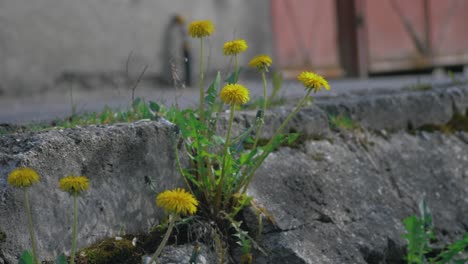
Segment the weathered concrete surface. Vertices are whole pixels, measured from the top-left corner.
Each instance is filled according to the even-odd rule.
[[[191,258],[194,250],[194,245],[185,244],[183,245],[179,245],[175,246],[173,245],[165,247],[159,259],[160,263],[169,264],[190,263]],[[200,247],[196,264],[214,264],[219,263],[215,252],[209,249],[209,247],[203,244]],[[149,264],[150,259],[144,258],[147,262],[143,264]]]
[[[460,239],[468,230],[468,156],[467,133],[461,131],[454,134],[428,133],[421,131],[411,134],[406,131],[428,124],[445,124],[457,113],[466,115],[468,107],[468,87],[454,87],[434,88],[427,91],[386,91],[352,94],[342,97],[319,98],[315,107],[300,110],[283,132],[300,132],[303,141],[297,149],[283,148],[270,155],[259,171],[248,192],[275,218],[276,225],[265,225],[261,245],[269,252],[269,257],[258,253],[255,263],[404,263],[405,248],[403,219],[413,214],[418,214],[418,204],[424,197],[433,211],[439,246]],[[268,112],[262,137],[269,138],[293,108],[286,106]],[[341,114],[348,116],[363,128],[355,131],[342,131],[336,134],[330,130],[328,116]],[[234,130],[238,133],[250,125],[255,119],[255,112],[243,112],[235,117]],[[248,211],[244,215],[252,234],[256,233],[258,221],[252,212]],[[220,122],[220,131],[227,126],[225,120]]]
[[[455,113],[465,115],[468,110],[468,84],[460,86],[454,86],[439,88],[435,88],[425,91],[399,90],[391,90],[368,91],[364,93],[350,93],[339,96],[319,97],[314,100],[315,104],[311,107],[303,107],[284,129],[282,133],[297,132],[307,138],[316,137],[320,138],[330,133],[329,120],[330,116],[344,115],[366,130],[379,131],[397,131],[411,129],[416,129],[426,124],[442,125],[450,121]],[[262,138],[269,139],[294,108],[291,104],[266,111],[264,126],[262,132]],[[235,117],[233,128],[236,135],[255,123],[256,111],[239,112]],[[227,129],[228,113],[222,113],[218,122],[220,132]]]
[[[67,193],[58,190],[58,180],[65,175],[75,174],[88,176],[90,180],[90,189],[79,199],[78,238],[78,247],[82,247],[103,238],[115,235],[119,232],[134,233],[144,233],[154,224],[163,217],[163,212],[155,206],[155,194],[144,181],[146,176],[155,180],[155,190],[158,192],[181,185],[181,180],[174,166],[174,149],[171,140],[172,126],[166,122],[149,122],[142,121],[132,124],[118,124],[106,127],[100,126],[52,131],[33,134],[20,134],[0,137],[0,228],[6,236],[6,240],[0,243],[0,259],[9,263],[16,263],[15,259],[22,250],[30,248],[25,216],[22,192],[6,185],[7,174],[14,168],[20,166],[28,166],[37,170],[41,176],[40,183],[29,189],[33,211],[32,215],[37,236],[40,255],[42,259],[50,259],[62,252],[70,252],[71,242],[72,200]]]
[[[217,0],[183,1],[124,0],[106,1],[82,0],[83,1],[41,0],[32,2],[27,0],[1,1],[0,18],[2,25],[0,29],[0,94],[22,94],[42,91],[58,85],[61,89],[69,89],[70,85],[91,84],[89,88],[99,89],[101,85],[118,84],[125,75],[128,55],[132,54],[129,67],[131,77],[135,80],[145,65],[149,66],[147,76],[154,76],[166,71],[170,66],[166,53],[174,54],[176,60],[182,58],[182,46],[168,47],[168,29],[174,13],[180,14],[189,21],[201,19],[211,19],[216,27],[216,32],[206,43],[207,54],[211,54],[208,71],[225,68],[229,59],[221,55],[223,43],[233,37],[244,38],[250,44],[245,56],[239,57],[240,63],[246,64],[252,56],[262,53],[272,54],[270,10],[270,1],[264,0],[221,1]],[[197,73],[199,41],[190,40],[193,52],[193,70]],[[72,84],[61,84],[61,79],[76,79]]]
[[[321,99],[317,101],[317,105],[326,112],[333,115],[346,114],[359,123],[365,128],[375,130],[385,129],[397,131],[402,129],[417,128],[426,124],[445,124],[450,120],[455,112],[465,114],[468,107],[468,87],[465,85],[440,88],[436,88],[426,91],[392,91],[363,94],[355,94],[340,98]]]
[[[264,229],[262,245],[271,253],[266,257],[259,254],[256,263],[403,263],[405,243],[402,237],[404,230],[402,220],[412,214],[418,214],[417,206],[421,199],[426,199],[433,213],[437,236],[441,244],[460,239],[468,229],[468,145],[455,135],[422,132],[416,135],[400,132],[385,138],[372,134],[355,132],[343,135],[333,135],[330,139],[306,141],[300,149],[284,148],[270,155],[256,176],[249,190],[250,194],[274,216],[277,226]],[[250,220],[251,227],[255,228],[257,221]]]
[[[271,254],[267,256],[257,255],[255,263],[402,263],[404,247],[402,219],[417,212],[417,205],[424,196],[433,212],[439,245],[453,241],[468,231],[468,144],[468,134],[464,132],[449,134],[418,132],[411,134],[404,129],[425,124],[444,124],[457,112],[465,114],[468,106],[468,94],[465,87],[453,87],[445,89],[376,93],[318,100],[318,107],[302,109],[284,132],[299,132],[304,136],[297,149],[281,148],[269,157],[259,171],[249,191],[274,217],[276,225],[265,226],[261,244]],[[34,166],[43,176],[43,182],[30,190],[41,196],[33,202],[34,208],[44,208],[41,212],[35,211],[36,223],[45,223],[37,229],[42,249],[52,255],[70,247],[55,241],[63,235],[69,241],[69,214],[64,210],[71,205],[67,195],[56,190],[58,178],[70,173],[85,174],[91,178],[92,189],[82,198],[80,246],[104,236],[111,236],[124,222],[127,232],[146,230],[152,220],[161,217],[154,205],[154,195],[144,186],[144,175],[157,177],[163,184],[157,186],[160,190],[180,184],[180,178],[173,168],[170,126],[164,123],[139,122],[135,124],[47,132],[36,134],[7,136],[1,137],[0,152],[2,198],[1,211],[0,228],[8,235],[1,252],[7,260],[14,258],[28,243],[20,192],[5,186],[6,175],[13,168],[20,165]],[[329,127],[328,114],[343,113],[358,121],[365,129],[353,131],[334,132]],[[262,137],[267,139],[286,117],[291,108],[286,106],[268,112]],[[254,121],[255,112],[243,112],[236,115],[235,132],[240,132]],[[251,214],[245,214],[253,235],[257,223]],[[177,249],[187,253],[191,246],[184,245]],[[220,118],[220,130],[226,127],[226,119]],[[41,201],[53,199],[60,201],[48,205]],[[51,228],[51,221],[61,228]],[[381,129],[395,131],[382,133]],[[379,129],[379,133],[368,132]]]

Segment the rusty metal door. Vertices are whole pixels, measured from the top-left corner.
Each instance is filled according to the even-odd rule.
[[[367,28],[369,55],[369,72],[375,72],[415,69],[427,67],[468,63],[468,15],[468,0],[366,0],[365,5],[365,21]]]
[[[336,11],[335,0],[271,0],[276,65],[283,69],[287,76],[293,76],[302,70],[313,70],[329,76],[334,76],[341,75],[342,70],[339,64],[338,48],[337,44]]]

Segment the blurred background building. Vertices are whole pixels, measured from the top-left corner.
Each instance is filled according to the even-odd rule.
[[[373,73],[425,69],[438,66],[461,65],[468,63],[468,16],[464,16],[468,9],[468,1],[463,0],[300,0],[271,0],[272,26],[274,50],[277,61],[283,69],[292,71],[307,68],[317,69],[327,75],[338,76],[365,76]]]
[[[43,90],[69,82],[81,82],[84,87],[94,88],[95,84],[124,82],[130,77],[134,79],[145,69],[145,78],[153,78],[159,81],[170,81],[173,76],[168,76],[174,66],[184,72],[184,50],[190,49],[191,71],[195,71],[198,59],[198,42],[185,37],[182,23],[200,19],[211,19],[216,27],[215,34],[208,39],[207,72],[226,68],[230,60],[221,55],[223,42],[237,38],[244,38],[249,44],[249,49],[240,59],[240,64],[246,64],[252,56],[262,53],[271,54],[274,58],[276,68],[291,76],[301,70],[312,69],[328,76],[365,76],[376,73],[424,69],[440,66],[468,65],[468,0],[218,0],[199,0],[195,1],[171,0],[1,0],[0,5],[0,94],[18,94]]]

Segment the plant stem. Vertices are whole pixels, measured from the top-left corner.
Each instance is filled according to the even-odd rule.
[[[176,160],[177,168],[178,169],[180,174],[184,181],[187,186],[187,187],[192,194],[195,195],[195,194],[192,189],[187,179],[184,174],[183,169],[181,165],[179,153],[177,145],[177,143],[173,145],[175,145],[175,156]]]
[[[70,264],[74,264],[75,262],[76,247],[77,233],[77,193],[73,194],[73,221],[72,240],[72,247],[70,259]]]
[[[262,70],[263,89],[263,107],[261,115],[261,121],[259,125],[259,127],[257,131],[256,136],[252,149],[253,151],[256,147],[258,143],[260,136],[261,136],[262,128],[264,121],[264,117],[267,105],[267,83],[265,73],[266,72]]]
[[[71,117],[74,118],[76,113],[76,109],[73,98],[73,84],[71,84],[70,89],[70,96],[71,112]]]
[[[220,181],[218,185],[218,187],[216,191],[215,204],[216,213],[217,213],[221,202],[221,197],[224,187],[226,168],[226,157],[228,154],[230,142],[230,139],[235,109],[235,102],[231,105],[229,122],[227,134],[224,147],[222,154],[223,156]]]
[[[199,115],[199,119],[203,127],[205,127],[205,120],[204,97],[205,95],[203,83],[204,79],[204,70],[203,66],[204,52],[204,43],[203,38],[200,38],[200,61],[199,88],[200,98]],[[205,169],[204,165],[205,161],[202,155],[198,160],[198,180],[201,182],[205,182],[200,178],[205,176]],[[197,137],[197,151],[204,152],[205,148],[202,148],[199,137]],[[206,136],[207,132],[206,129],[202,129],[201,134],[202,136]],[[199,155],[201,154],[197,153]]]
[[[234,55],[235,61],[235,83],[237,83],[238,79],[238,72],[239,74],[238,70],[239,66],[238,68],[238,59],[237,55],[238,54]]]
[[[196,194],[191,187],[190,183],[189,182],[183,171],[183,170],[180,159],[179,151],[177,145],[177,143],[174,144],[175,152],[175,156],[176,160],[177,168],[187,187],[192,194],[196,196]],[[206,199],[208,200],[208,195],[206,191],[205,191],[202,193],[204,194]],[[201,187],[200,189],[202,189]],[[206,190],[206,188],[204,189]]]
[[[29,202],[27,191],[27,188],[24,188],[24,201],[27,215],[28,221],[28,227],[31,239],[32,249],[33,259],[33,263],[37,264],[39,263],[38,260],[37,250],[36,241],[35,237],[32,223],[32,219],[30,207]]]
[[[204,92],[203,81],[204,77],[203,62],[203,38],[200,38],[200,69],[199,80],[200,97],[199,116],[200,120],[204,125]]]
[[[292,118],[301,108],[307,100],[309,96],[313,89],[309,89],[304,97],[286,119],[276,131],[269,141],[266,145],[267,146],[273,143],[274,139],[280,134],[282,130],[289,122]],[[245,193],[252,179],[254,174],[259,167],[262,163],[264,159],[268,156],[269,152],[268,151],[264,151],[259,159],[258,159],[253,168],[247,175],[247,176],[243,178],[241,182],[244,180],[248,180],[243,184],[240,184],[238,188],[239,191],[242,187],[243,189],[242,193]]]
[[[175,218],[173,214],[171,213],[169,216],[169,225],[167,230],[160,245],[158,247],[156,251],[149,262],[149,264],[152,264],[156,259],[156,263],[160,263],[159,262],[157,259],[157,258],[161,253],[167,243],[168,240],[174,226],[175,222]]]

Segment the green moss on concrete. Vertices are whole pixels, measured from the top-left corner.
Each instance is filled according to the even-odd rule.
[[[445,133],[452,133],[457,131],[461,131],[468,132],[468,116],[459,113],[455,113],[452,117],[450,121],[445,124],[440,125],[432,124],[427,124],[420,127],[417,129],[419,130],[431,132],[439,131]]]
[[[331,129],[337,131],[352,131],[362,129],[360,124],[356,121],[352,119],[349,116],[341,114],[339,115],[330,115],[328,119],[329,119],[329,124]]]
[[[432,89],[433,88],[431,84],[423,83],[419,83],[417,84],[411,85],[407,87],[408,90],[415,91],[427,91]]]
[[[80,251],[79,255],[81,260],[77,263],[98,264],[113,264],[136,263],[141,263],[142,254],[141,250],[137,247],[133,246],[130,236],[129,238],[123,237],[122,240],[116,240],[115,238],[111,238],[94,244]]]

